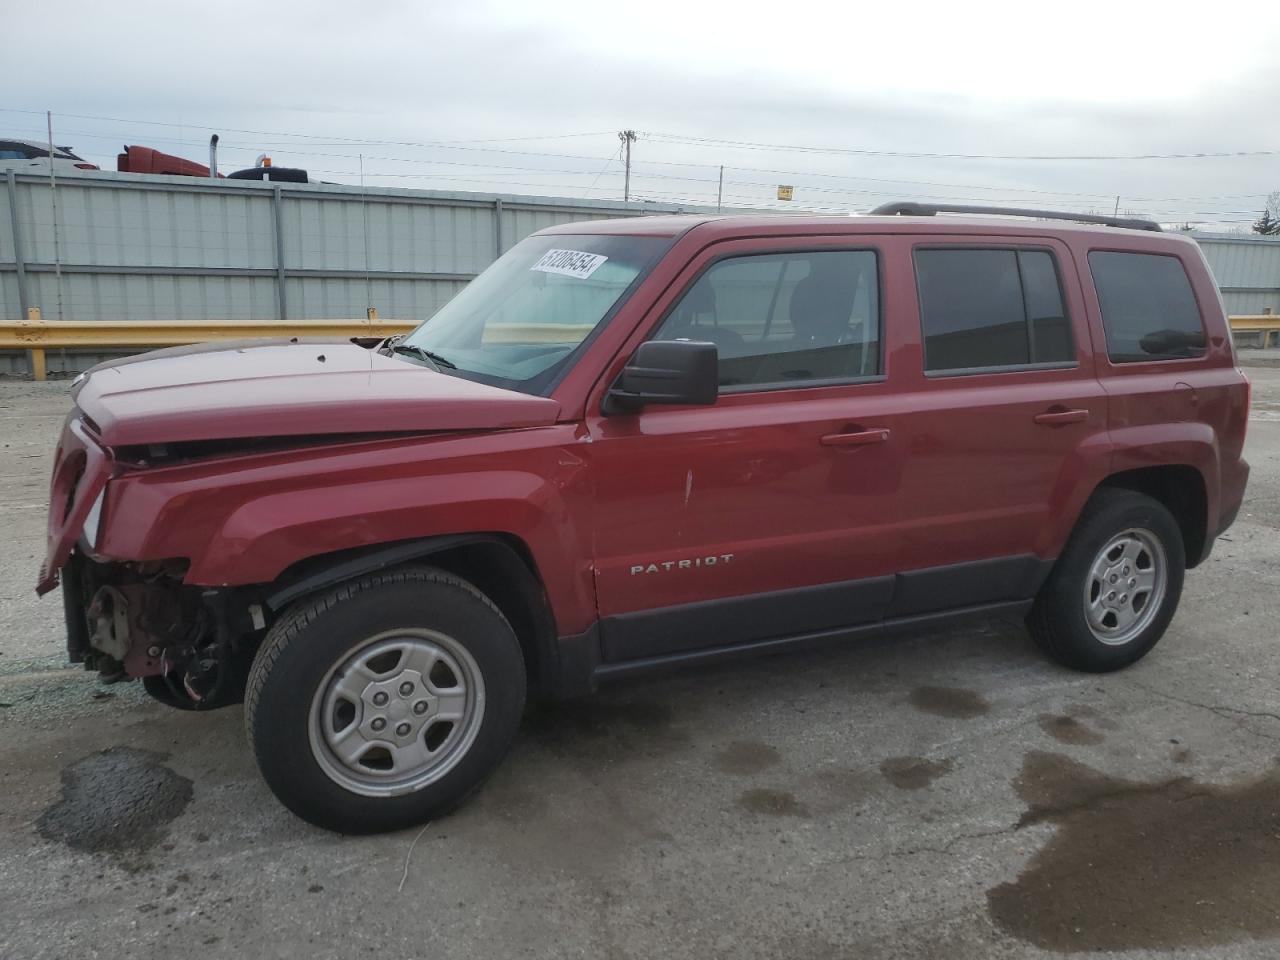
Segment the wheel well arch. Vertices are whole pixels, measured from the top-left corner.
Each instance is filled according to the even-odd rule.
[[[264,603],[276,615],[299,600],[350,579],[375,571],[423,561],[466,580],[488,597],[508,620],[520,644],[531,689],[542,691],[553,686],[558,675],[557,630],[551,606],[531,551],[517,538],[497,532],[438,536],[340,551],[312,557],[291,566],[264,589]]]
[[[1171,464],[1132,469],[1112,474],[1100,482],[1099,487],[1110,487],[1131,490],[1151,497],[1164,505],[1176,519],[1183,537],[1188,569],[1198,565],[1205,555],[1208,523],[1208,501],[1205,480],[1199,469],[1188,464]]]

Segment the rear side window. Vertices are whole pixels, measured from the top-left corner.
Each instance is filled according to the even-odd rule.
[[[1203,324],[1190,282],[1180,260],[1174,256],[1120,252],[1092,251],[1088,258],[1100,305],[1110,360],[1118,363],[1195,357],[1204,355],[1206,342]]]
[[[982,249],[917,249],[915,257],[927,371],[937,372],[1075,362],[1075,351],[1054,257],[1045,250]]]

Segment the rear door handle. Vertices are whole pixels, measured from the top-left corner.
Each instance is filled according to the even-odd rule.
[[[1090,412],[1086,409],[1067,409],[1059,408],[1040,413],[1034,416],[1034,422],[1041,425],[1056,426],[1082,422],[1088,419]]]
[[[890,431],[885,428],[878,428],[851,432],[830,434],[822,436],[820,441],[823,446],[859,446],[884,442],[888,440]]]

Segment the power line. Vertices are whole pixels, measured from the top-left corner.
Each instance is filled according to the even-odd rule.
[[[380,141],[345,138],[338,142],[354,144],[379,143],[431,149],[466,151],[470,153],[555,160],[589,161],[593,166],[590,170],[498,163],[479,157],[453,160],[427,159],[422,157],[354,155],[309,149],[292,144],[273,145],[304,157],[368,160],[419,165],[429,173],[366,172],[367,176],[388,179],[446,180],[479,183],[516,176],[547,176],[558,174],[593,178],[585,193],[591,193],[604,175],[615,176],[608,168],[615,158],[491,147],[461,145],[467,143],[499,143],[525,139],[552,139],[597,135],[585,133],[468,141]],[[1061,205],[1095,208],[1110,202],[1111,194],[1045,190],[1033,188],[872,177],[811,171],[805,172],[768,168],[724,165],[724,170],[768,174],[784,177],[806,192],[825,195],[839,203],[839,198],[850,198],[850,205],[867,202],[851,198],[887,199],[899,192],[891,189],[862,189],[840,184],[851,183],[917,185],[979,191],[995,196],[963,196],[913,193],[913,197],[944,201],[997,202],[1004,196],[1020,194],[1073,198],[1053,201]],[[624,197],[630,197],[630,179],[707,184],[719,184],[719,176],[703,177],[680,173],[638,172],[633,169],[624,172]],[[1266,193],[1232,194],[1202,197],[1155,197],[1125,198],[1126,205],[1167,204],[1261,199]],[[1221,218],[1237,215],[1253,215],[1252,210],[1188,211],[1145,209],[1136,212],[1178,219],[1216,217],[1220,223],[1238,222]],[[633,161],[631,167],[671,169],[680,168],[719,173],[719,163],[660,160]],[[739,141],[722,141],[709,138],[681,138],[700,147],[741,144],[756,149],[772,149],[771,145]],[[434,172],[433,167],[491,171],[515,171],[519,173],[489,172],[472,177]],[[119,137],[100,133],[66,131],[63,138],[80,137],[103,141],[119,141]],[[755,180],[724,180],[727,185],[773,190],[774,184]],[[777,145],[777,149],[792,149],[815,153],[883,153],[875,151],[845,151]],[[259,150],[270,145],[259,142],[224,142],[224,147]],[[155,136],[154,141],[204,146],[203,140]],[[91,115],[69,114],[63,116],[123,124],[135,121]],[[513,184],[580,191],[581,185],[521,183]],[[136,121],[157,126],[191,130],[192,125],[157,121]],[[280,134],[310,140],[309,146],[325,145],[318,135]],[[714,203],[712,196],[693,199],[678,197],[678,202]],[[766,198],[735,195],[734,199],[746,199],[764,205]],[[766,209],[796,209],[787,205],[768,205]],[[810,178],[828,182],[827,187],[807,182]],[[350,176],[351,171],[315,171]],[[0,108],[2,112],[31,113],[35,112]],[[957,156],[944,154],[919,154],[939,158]],[[623,141],[619,152],[623,152],[631,141]],[[676,135],[659,134],[654,136],[676,139]],[[814,210],[823,209],[813,204],[805,204]]]
[[[1001,194],[1023,194],[1062,197],[1083,197],[1100,202],[1111,199],[1111,194],[1100,192],[1092,193],[901,178],[881,178],[819,172],[725,165],[728,170],[769,173],[795,179],[805,177],[875,183],[934,186],[983,191]],[[537,158],[587,160],[598,164],[602,158],[594,156],[472,147],[447,146],[444,140],[437,143],[441,148]],[[366,156],[366,159],[403,163],[425,163],[498,169],[539,170],[548,168],[523,167],[465,161],[428,160],[392,156]],[[300,149],[290,144],[239,143],[224,142],[224,147],[254,150],[270,147],[278,147],[301,156],[315,156],[333,159],[358,159],[355,155]],[[1147,202],[1197,202],[1207,200],[1260,199],[1266,196],[1266,191],[1258,193],[1195,197],[1128,198],[1130,203]],[[633,166],[689,167],[716,171],[719,165],[705,162],[647,160],[633,162]],[[119,140],[118,136],[82,131],[66,131],[66,138],[78,137],[106,141]],[[154,137],[152,141],[203,146],[204,140]],[[696,182],[715,182],[714,178],[681,176],[672,178]],[[959,197],[936,195],[928,199],[982,200],[987,198]],[[557,172],[590,174],[590,171],[559,170]],[[883,195],[883,191],[863,191],[869,195]]]
[[[330,135],[295,133],[280,131],[264,131],[230,127],[206,126],[188,123],[109,117],[98,115],[59,113],[59,118],[83,119],[108,122],[187,129],[192,127],[210,130],[220,129],[228,132],[262,136],[280,136],[317,141],[322,143],[360,145],[421,146],[437,146],[449,144],[462,144],[566,139],[607,135],[614,131],[597,131],[496,138],[462,139],[438,141],[404,141],[342,137]],[[0,108],[0,112],[38,115],[46,112],[12,108]]]
[[[1280,155],[1280,150],[1268,150],[1118,155],[1012,155],[945,153],[914,151],[898,151],[806,146],[790,144],[775,144],[714,138],[691,137],[647,131],[644,136],[664,142],[726,147],[737,149],[789,151],[838,155],[877,156],[906,158],[968,160],[1059,161],[1114,161],[1251,157]]]

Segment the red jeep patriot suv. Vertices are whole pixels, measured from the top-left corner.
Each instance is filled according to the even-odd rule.
[[[1214,281],[1195,243],[1145,222],[1028,211],[892,204],[867,217],[654,217],[555,226],[519,243],[411,334],[387,340],[267,340],[169,349],[98,366],[78,380],[53,469],[48,550],[38,590],[62,584],[71,656],[112,680],[139,676],[156,699],[189,710],[244,700],[247,732],[264,778],[287,807],[316,824],[350,833],[402,827],[448,811],[484,780],[513,741],[528,693],[581,696],[603,679],[911,625],[925,630],[959,617],[1026,612],[1030,633],[1054,659],[1081,670],[1113,671],[1146,655],[1174,617],[1186,568],[1199,564],[1239,510],[1249,468],[1241,457],[1249,398]]]

